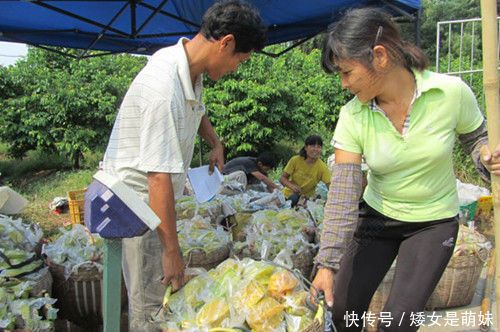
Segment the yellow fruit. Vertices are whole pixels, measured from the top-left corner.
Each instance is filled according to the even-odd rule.
[[[269,317],[260,323],[254,324],[253,326],[249,324],[251,328],[255,331],[264,332],[273,332],[277,330],[280,324],[282,324],[283,320],[283,312],[279,312],[279,313],[273,316]]]
[[[201,291],[207,287],[212,284],[213,280],[207,273],[203,273],[190,280],[184,287],[184,294],[186,302],[192,307],[195,307],[201,304],[202,302],[198,297]]]
[[[232,270],[236,272],[238,271],[238,263],[235,259],[229,258],[224,261],[224,262],[220,263],[217,267],[209,272],[213,279],[217,279],[229,270]]]
[[[266,291],[265,286],[259,283],[254,280],[250,280],[244,287],[237,291],[233,298],[235,306],[239,310],[247,310],[254,305],[260,300],[264,297]]]
[[[263,326],[266,325],[278,326],[281,322],[283,317],[283,311],[285,307],[277,301],[271,297],[265,297],[251,308],[248,314],[246,319],[249,326],[255,329],[260,331]],[[275,324],[278,319],[279,317],[279,323]]]
[[[196,324],[200,326],[209,327],[214,327],[219,326],[225,318],[229,316],[229,308],[226,302],[223,298],[216,298],[211,301],[202,306],[202,307],[196,316]]]
[[[300,290],[300,291],[293,293],[292,294],[288,299],[287,297],[287,307],[288,305],[287,313],[294,315],[300,316],[306,313],[307,307],[306,300],[309,295],[306,290]]]
[[[284,270],[273,274],[270,278],[268,287],[270,294],[279,299],[288,294],[290,294],[293,289],[298,284],[298,280],[292,275],[292,273],[286,270]]]
[[[243,274],[247,279],[253,279],[262,284],[267,286],[270,276],[274,273],[275,267],[266,263],[259,261],[251,261],[245,268]]]

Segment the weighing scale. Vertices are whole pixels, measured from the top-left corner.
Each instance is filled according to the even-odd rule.
[[[103,307],[104,332],[120,332],[121,300],[121,274],[122,238],[140,236],[150,229],[154,230],[161,222],[159,218],[143,200],[136,193],[117,178],[103,171],[99,171],[93,176],[94,181],[89,185],[85,194],[84,205],[84,221],[91,233],[98,233],[104,240],[104,264],[102,301]]]

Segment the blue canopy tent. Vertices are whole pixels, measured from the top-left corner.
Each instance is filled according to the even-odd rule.
[[[160,48],[176,43],[180,36],[192,37],[198,31],[203,13],[217,0],[62,0],[54,1],[32,0],[0,0],[0,41],[19,42],[75,57],[75,55],[67,53],[57,47],[83,49],[78,58],[117,53],[152,54]],[[259,10],[268,29],[268,45],[284,42],[295,41],[289,49],[322,32],[345,10],[357,6],[382,6],[404,21],[415,22],[417,26],[417,44],[420,7],[420,0],[247,0]],[[121,266],[121,240],[107,240],[105,242],[104,292],[103,303],[104,332],[119,331],[120,312]]]
[[[151,54],[162,47],[174,44],[180,36],[192,37],[198,30],[204,12],[216,0],[118,0],[106,1],[86,0],[30,1],[0,1],[0,40],[23,43],[44,48],[52,46],[104,51],[99,54],[125,53]],[[268,45],[292,40],[300,43],[325,30],[328,26],[343,10],[356,6],[376,5],[385,7],[395,15],[409,21],[417,22],[420,6],[420,0],[384,0],[380,1],[368,0],[251,0],[250,2],[258,9],[269,29]],[[89,52],[85,52],[79,57],[87,57]]]

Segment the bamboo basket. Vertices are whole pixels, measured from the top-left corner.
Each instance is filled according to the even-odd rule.
[[[463,306],[470,304],[473,298],[479,277],[483,267],[484,262],[475,254],[471,255],[466,255],[456,256],[451,259],[440,280],[434,291],[426,304],[425,309],[430,310]]]
[[[310,250],[306,249],[300,253],[291,255],[292,265],[293,269],[300,271],[303,277],[309,280],[312,272],[313,266],[314,253]],[[247,247],[243,247],[242,249],[237,250],[231,249],[230,257],[241,259],[248,257],[257,260],[261,259],[260,253]],[[276,257],[269,257],[268,260],[272,260]]]
[[[424,310],[431,310],[449,308],[469,305],[471,303],[484,262],[479,258],[478,254],[469,254],[467,255],[453,256],[446,268],[438,284],[425,306]],[[377,317],[383,309],[388,298],[394,277],[395,269],[391,268],[387,273],[383,280],[377,289],[370,303],[368,311],[372,313]],[[366,331],[377,331],[372,327],[368,327]]]
[[[102,288],[103,272],[94,264],[88,262],[80,265],[76,270],[71,273],[68,279],[66,279],[65,272],[66,267],[51,261],[49,265],[53,279],[52,296],[58,300],[54,305],[59,309],[58,318],[68,320],[87,329],[98,328],[102,323],[102,296],[103,292]],[[124,284],[122,281],[121,300],[122,310],[127,311],[127,292]]]
[[[184,260],[186,264],[186,267],[200,267],[209,270],[217,266],[223,261],[229,257],[230,251],[230,245],[228,244],[206,253],[202,248],[193,248],[183,253]]]

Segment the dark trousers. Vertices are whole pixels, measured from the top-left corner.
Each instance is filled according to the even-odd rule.
[[[292,194],[288,197],[288,200],[292,201],[291,202],[291,207],[295,207],[297,204],[299,200],[300,196],[300,194],[294,193]]]
[[[391,290],[383,311],[391,313],[391,325],[379,324],[378,331],[416,331],[419,326],[409,318],[412,313],[422,312],[427,301],[441,277],[452,255],[458,231],[458,217],[425,222],[403,222],[384,216],[363,202],[360,205],[359,222],[352,241],[348,246],[342,259],[339,272],[335,275],[334,288],[333,320],[338,331],[360,331],[363,326],[362,316],[367,310],[374,293],[397,256],[395,272]],[[347,311],[351,316],[346,316]],[[357,316],[357,321],[353,320]]]

